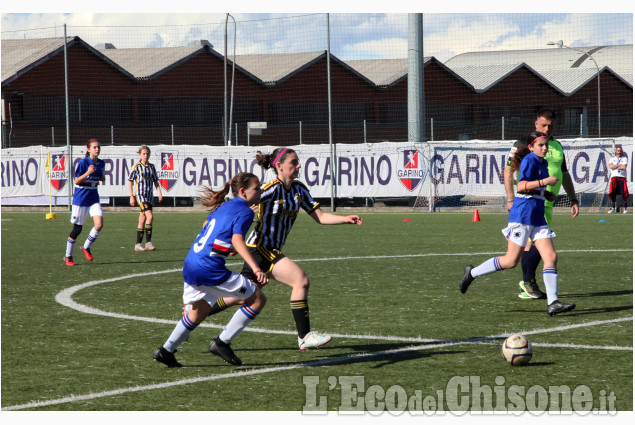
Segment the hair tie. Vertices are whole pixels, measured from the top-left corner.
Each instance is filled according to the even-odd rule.
[[[541,138],[545,138],[549,136],[540,136],[536,138],[531,142],[528,144],[531,145],[537,140]]]
[[[274,160],[272,163],[272,168],[278,160],[282,155],[288,148],[284,148],[278,155]]]

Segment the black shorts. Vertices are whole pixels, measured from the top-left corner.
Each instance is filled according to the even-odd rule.
[[[142,202],[138,202],[139,207],[140,209],[140,213],[142,214],[146,211],[152,211],[152,204],[150,203]]]
[[[281,251],[260,246],[256,247],[248,246],[249,251],[252,256],[258,265],[258,267],[266,273],[269,273],[277,262],[286,257]],[[249,265],[245,261],[241,274],[252,281],[257,282],[257,278]]]

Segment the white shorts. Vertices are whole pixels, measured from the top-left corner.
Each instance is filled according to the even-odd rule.
[[[214,304],[218,298],[227,297],[231,297],[245,299],[250,298],[256,290],[254,283],[240,274],[232,272],[231,276],[222,284],[217,286],[193,285],[184,282],[183,304],[191,304],[202,299],[204,299],[210,306]]]
[[[529,225],[517,223],[508,223],[508,226],[501,231],[507,239],[524,248],[530,238],[534,241],[545,238],[553,238],[557,235],[550,228],[548,225],[538,226]]]
[[[70,221],[73,224],[79,225],[83,225],[89,213],[91,217],[96,216],[103,216],[103,211],[100,203],[95,203],[89,207],[85,206],[80,206],[72,205],[72,211]]]

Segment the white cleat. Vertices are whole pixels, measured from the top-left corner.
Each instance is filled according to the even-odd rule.
[[[627,213],[627,209],[626,206],[623,210],[623,213],[626,214]]]
[[[145,249],[140,243],[136,243],[138,244],[135,244],[134,250],[137,251],[145,251]]]
[[[614,213],[616,212],[615,208],[611,208],[608,212],[610,214]]]
[[[331,341],[332,337],[327,334],[321,334],[317,332],[313,331],[305,335],[305,337],[303,338],[298,337],[298,341],[299,349],[303,351],[313,348],[318,348],[326,344]]]
[[[151,242],[147,242],[145,245],[145,250],[152,251],[156,250],[156,249]]]

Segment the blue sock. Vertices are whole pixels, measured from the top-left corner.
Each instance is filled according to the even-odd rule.
[[[524,251],[521,257],[521,265],[523,276],[523,281],[528,282],[532,280],[536,281],[536,271],[541,259],[540,253],[537,249],[533,243],[529,251]]]
[[[166,350],[172,353],[176,350],[178,346],[188,338],[190,334],[198,325],[189,319],[188,315],[184,315],[175,327],[173,331],[166,342],[163,346]]]

